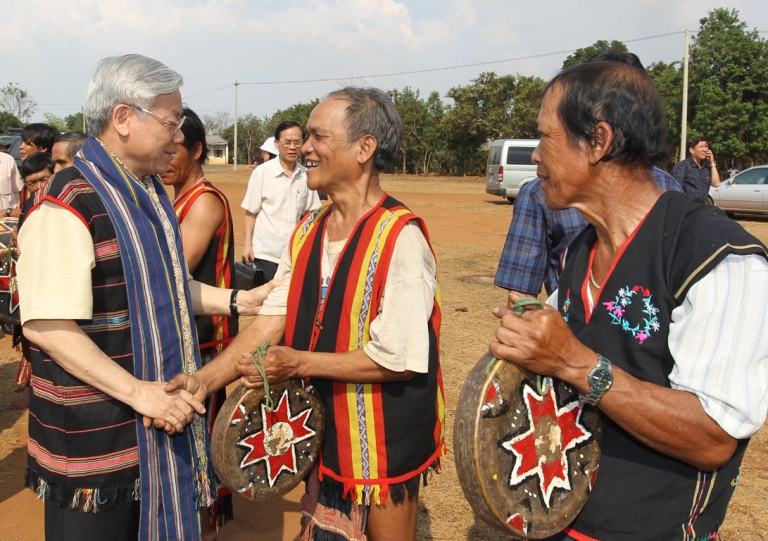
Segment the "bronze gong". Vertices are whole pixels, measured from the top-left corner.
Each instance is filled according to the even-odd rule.
[[[272,411],[268,406],[267,395],[263,388],[248,389],[240,385],[226,400],[217,416],[211,438],[211,453],[214,469],[220,480],[234,492],[249,500],[262,501],[280,497],[292,490],[305,477],[316,462],[321,445],[325,422],[322,403],[313,388],[305,389],[298,379],[269,385],[269,394],[273,403]]]
[[[469,375],[460,395],[454,425],[454,442],[456,465],[463,491],[475,514],[493,527],[503,532],[535,539],[547,537],[559,532],[573,520],[586,502],[597,473],[600,453],[601,430],[598,410],[590,406],[580,407],[576,391],[557,379],[541,377],[506,361],[496,359],[490,352],[481,358]]]

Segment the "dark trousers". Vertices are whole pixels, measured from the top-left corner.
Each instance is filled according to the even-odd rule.
[[[54,501],[46,500],[45,505],[45,541],[80,541],[89,540],[134,541],[138,539],[140,513],[140,502],[131,500],[117,503],[114,508],[96,513],[79,511],[58,507]]]

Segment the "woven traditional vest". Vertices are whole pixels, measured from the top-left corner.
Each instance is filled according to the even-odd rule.
[[[690,287],[708,273],[729,254],[766,254],[765,247],[715,207],[691,199],[684,194],[667,192],[660,198],[620,255],[612,272],[601,288],[591,317],[587,322],[585,309],[590,253],[596,241],[595,229],[590,226],[576,238],[568,250],[566,266],[560,277],[558,295],[559,307],[569,326],[579,340],[636,378],[666,387],[670,386],[669,376],[674,364],[667,342],[672,311],[682,303]],[[605,541],[689,540],[714,539],[738,480],[739,467],[749,440],[741,440],[729,462],[715,472],[703,472],[688,464],[657,452],[642,444],[613,422],[606,419],[599,473],[587,504],[571,526],[577,532]]]
[[[119,499],[132,498],[139,475],[135,412],[129,407],[70,375],[32,343],[31,348],[32,373],[30,405],[27,484],[45,498],[58,501],[62,505],[73,505],[81,510],[108,509]],[[48,192],[48,198],[69,209],[87,225],[92,233],[96,263],[92,272],[93,294],[93,320],[79,322],[80,327],[99,348],[124,369],[133,374],[133,363],[127,293],[115,231],[100,199],[75,168],[69,168],[56,175]],[[51,271],[56,272],[54,261]]]
[[[444,452],[443,432],[444,398],[438,355],[439,349],[440,307],[438,293],[428,327],[430,347],[428,373],[417,374],[409,381],[378,384],[350,384],[315,378],[310,381],[319,391],[325,407],[326,425],[320,464],[320,477],[327,475],[344,484],[346,496],[362,501],[384,502],[390,486],[411,479],[432,465]],[[321,265],[325,227],[330,207],[325,207],[307,216],[297,227],[291,242],[292,272],[286,327],[286,344],[297,349],[322,352],[342,352],[360,349],[370,341],[369,327],[378,312],[396,239],[403,227],[411,220],[416,220],[426,237],[426,229],[422,221],[396,200],[386,195],[377,206],[359,220],[338,260],[324,303],[320,307]]]
[[[234,239],[232,221],[229,204],[225,195],[207,180],[197,184],[174,201],[173,205],[180,223],[184,220],[196,199],[205,193],[213,194],[221,200],[225,210],[225,218],[216,232],[192,275],[194,279],[202,283],[222,288],[233,288],[234,270]],[[215,316],[196,316],[195,319],[202,356],[209,356],[218,353],[238,332],[238,318]]]

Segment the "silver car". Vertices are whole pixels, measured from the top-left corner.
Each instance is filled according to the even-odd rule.
[[[736,213],[768,214],[768,186],[766,182],[768,177],[768,165],[759,165],[745,170],[721,182],[719,187],[711,187],[709,191],[710,202],[721,208],[729,215]]]

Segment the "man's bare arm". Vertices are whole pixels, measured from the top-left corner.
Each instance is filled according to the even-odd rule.
[[[205,410],[202,401],[183,391],[172,394],[165,393],[165,383],[139,380],[116,363],[99,349],[73,320],[32,320],[24,323],[23,330],[25,337],[42,349],[61,367],[75,377],[133,408],[137,413],[154,418],[162,419],[170,432],[181,432],[184,426],[191,421],[195,412],[203,414]]]

